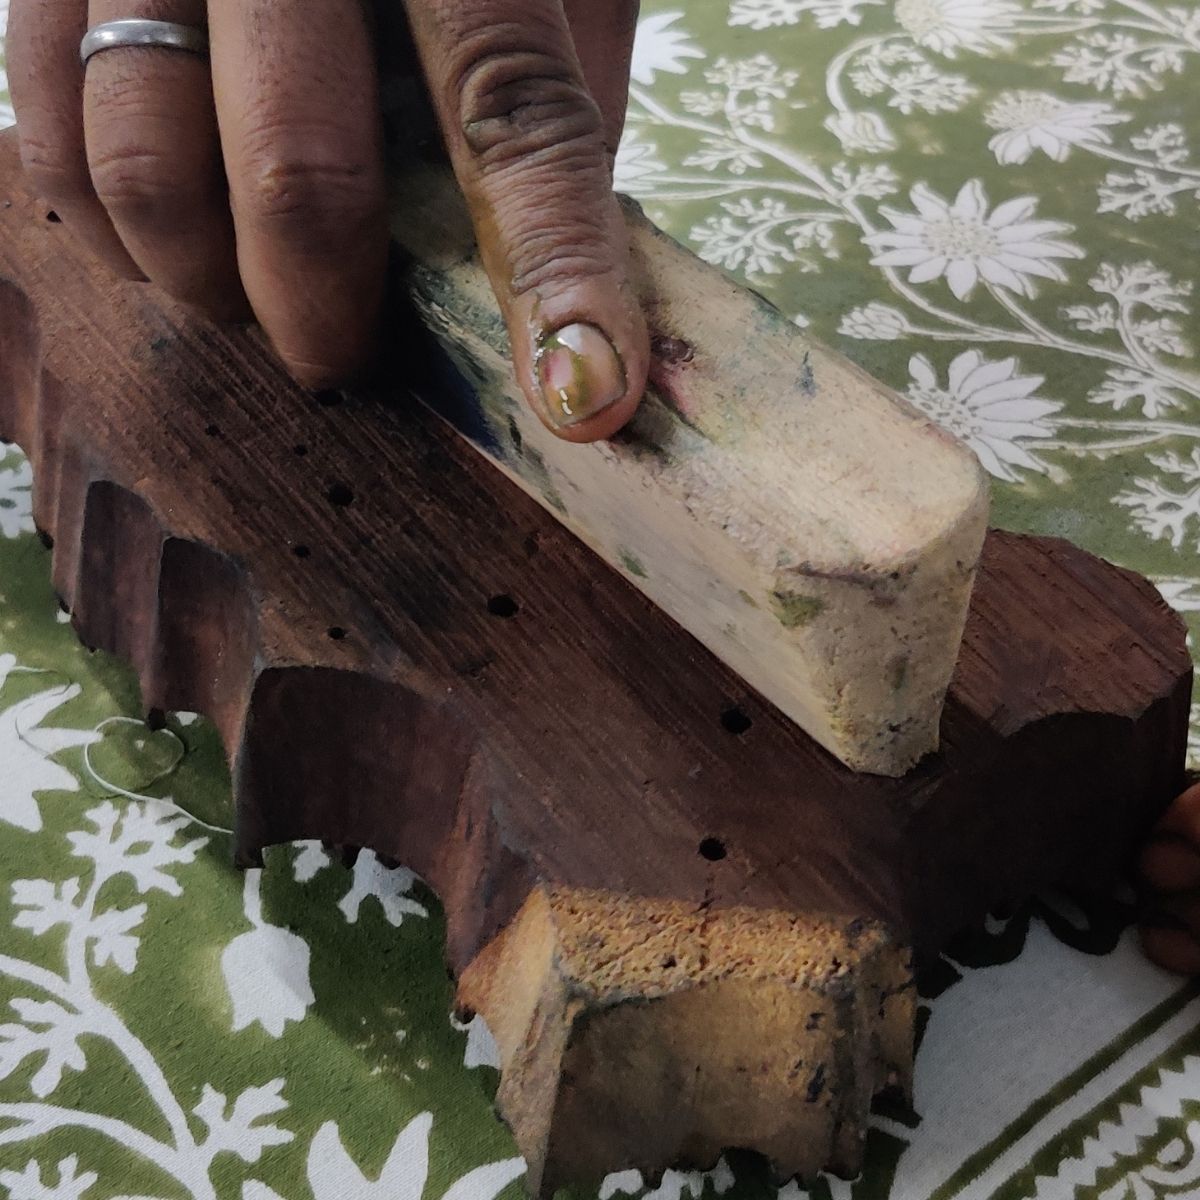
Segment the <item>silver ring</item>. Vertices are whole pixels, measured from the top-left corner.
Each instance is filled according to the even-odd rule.
[[[85,66],[91,57],[105,50],[133,46],[155,46],[183,50],[195,54],[206,55],[210,46],[206,29],[172,22],[143,19],[122,19],[99,24],[89,30],[82,39],[80,47],[80,59]]]

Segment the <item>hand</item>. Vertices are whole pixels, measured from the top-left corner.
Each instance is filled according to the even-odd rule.
[[[388,231],[376,64],[364,0],[12,0],[6,53],[22,155],[34,189],[95,253],[128,278],[145,278],[218,319],[257,318],[289,370],[305,386],[327,386],[348,379],[370,353],[382,298]],[[611,186],[611,165],[623,121],[637,0],[404,0],[412,34],[454,171],[471,208],[484,262],[509,327],[518,379],[533,409],[561,436],[580,442],[610,436],[631,417],[644,387],[648,357],[647,329],[627,282],[624,226]],[[106,49],[80,67],[79,40],[95,24],[134,16],[209,27],[211,59],[162,46]]]
[[[1200,975],[1200,784],[1195,784],[1174,800],[1141,853],[1138,872],[1142,883],[1151,893],[1151,907],[1141,926],[1141,939],[1148,957],[1168,970],[1187,975]]]

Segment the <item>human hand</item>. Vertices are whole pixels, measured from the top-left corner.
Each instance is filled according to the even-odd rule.
[[[1200,784],[1194,784],[1174,800],[1152,833],[1139,858],[1138,873],[1143,887],[1148,890],[1150,903],[1140,929],[1142,943],[1148,957],[1161,966],[1179,974],[1200,975]]]
[[[384,283],[388,230],[379,97],[369,15],[363,0],[112,0],[12,0],[6,51],[22,157],[34,190],[95,253],[125,277],[147,279],[220,320],[256,317],[290,372],[307,387],[345,382],[368,357],[376,334]],[[627,282],[625,229],[611,185],[611,164],[623,122],[637,0],[404,0],[414,40],[454,170],[469,204],[486,268],[507,322],[518,380],[535,412],[562,437],[582,442],[610,436],[632,416],[645,384],[649,348],[645,323]],[[108,48],[80,65],[80,40],[96,24],[135,17],[208,27],[211,58],[162,46]]]

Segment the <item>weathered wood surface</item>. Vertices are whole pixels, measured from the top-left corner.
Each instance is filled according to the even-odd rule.
[[[508,357],[507,335],[476,252],[464,205],[447,171],[413,167],[397,181],[393,236],[408,254],[400,272],[406,292],[455,365],[440,378],[441,409],[510,475],[598,553],[831,752],[854,769],[898,776],[936,747],[942,705],[955,661],[986,524],[988,488],[975,457],[925,417],[844,358],[809,340],[779,312],[661,234],[631,207],[628,216],[635,283],[654,335],[656,354],[651,390],[632,423],[613,441],[582,447],[565,444],[548,430],[521,399]]]
[[[507,1050],[500,1102],[528,1158],[533,1189],[623,1166],[710,1165],[714,1147],[732,1142],[775,1156],[777,1169],[856,1168],[868,1096],[891,1077],[903,1091],[910,1074],[913,1001],[906,942],[925,956],[993,906],[1049,884],[1106,888],[1181,780],[1191,673],[1182,626],[1147,582],[1056,541],[989,534],[942,726],[942,749],[900,780],[850,772],[583,546],[399,385],[332,403],[291,386],[253,335],[213,330],[139,285],[113,283],[94,271],[20,185],[12,140],[0,137],[0,432],[24,445],[35,461],[35,519],[54,539],[53,576],[84,641],[123,654],[137,667],[146,706],[202,710],[216,721],[232,763],[241,859],[296,837],[371,847],[414,868],[437,890],[447,910],[449,963]],[[686,1071],[714,1081],[666,1121],[660,1097]],[[795,1025],[791,1015],[810,1002],[835,1022]],[[640,1051],[626,1062],[613,1059],[613,1043],[634,1038]]]

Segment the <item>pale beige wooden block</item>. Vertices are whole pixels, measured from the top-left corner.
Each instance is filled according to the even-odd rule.
[[[411,298],[463,376],[447,414],[509,474],[580,537],[838,758],[858,770],[898,776],[936,746],[940,713],[958,649],[987,516],[986,478],[970,451],[849,361],[806,337],[778,311],[660,233],[631,207],[628,219],[640,290],[660,354],[659,378],[627,432],[616,441],[578,447],[555,438],[527,408],[510,373],[506,334],[456,191],[444,175],[427,170],[398,186],[392,233],[412,258],[403,275]]]

